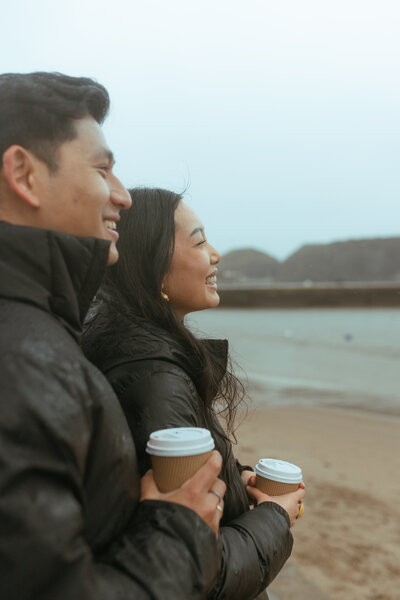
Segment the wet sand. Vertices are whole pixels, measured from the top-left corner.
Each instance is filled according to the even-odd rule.
[[[247,416],[237,429],[238,445],[234,452],[242,463],[254,465],[259,457],[278,457],[298,464],[302,467],[307,490],[304,516],[298,521],[293,530],[295,541],[292,557],[270,588],[282,600],[309,600],[311,594],[307,589],[313,590],[312,599],[319,600],[339,598],[346,600],[394,600],[400,598],[400,418],[330,407],[287,406],[249,408]]]

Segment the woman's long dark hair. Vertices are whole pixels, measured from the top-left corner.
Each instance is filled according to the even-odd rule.
[[[237,407],[244,397],[244,388],[231,371],[216,361],[205,340],[196,337],[177,316],[170,303],[161,296],[162,283],[171,263],[174,251],[175,227],[174,215],[177,207],[182,199],[181,195],[168,190],[153,188],[137,188],[129,190],[132,200],[132,207],[127,211],[122,211],[119,225],[120,239],[118,243],[120,254],[119,261],[109,269],[105,281],[105,287],[114,304],[122,310],[126,316],[143,317],[169,332],[193,356],[198,367],[193,379],[203,403],[204,415],[207,425],[214,435],[220,435],[215,426],[215,419],[212,408],[218,406],[218,413],[224,417],[226,425],[226,439],[231,438],[235,440],[234,431],[234,423]]]

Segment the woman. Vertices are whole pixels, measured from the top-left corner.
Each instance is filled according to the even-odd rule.
[[[208,594],[210,598],[248,599],[258,597],[277,574],[290,554],[292,546],[290,527],[295,522],[305,489],[274,499],[245,484],[254,483],[253,473],[235,460],[229,438],[232,434],[235,410],[243,395],[243,388],[227,368],[227,342],[223,340],[200,340],[185,327],[184,318],[189,312],[216,307],[219,303],[216,281],[216,273],[220,255],[206,240],[204,229],[194,212],[183,202],[180,195],[161,189],[131,189],[132,209],[123,212],[120,224],[119,262],[110,269],[102,292],[93,310],[84,336],[83,345],[87,355],[106,375],[117,393],[135,439],[140,469],[143,475],[150,466],[150,457],[144,450],[151,431],[170,427],[195,426],[209,428],[223,459],[221,477],[227,485],[220,534],[223,550],[223,559],[218,580]],[[226,413],[227,431],[223,431],[216,416],[215,403]],[[257,506],[250,511],[248,493]]]

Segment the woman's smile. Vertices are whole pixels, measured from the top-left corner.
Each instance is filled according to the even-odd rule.
[[[205,284],[209,287],[213,289],[217,290],[217,269],[215,269],[206,279]]]
[[[175,240],[174,251],[171,264],[163,283],[163,288],[170,300],[171,305],[180,319],[190,312],[216,307],[219,303],[219,297],[217,291],[217,270],[216,266],[220,260],[220,253],[206,240],[204,228],[194,211],[181,201],[175,211]]]

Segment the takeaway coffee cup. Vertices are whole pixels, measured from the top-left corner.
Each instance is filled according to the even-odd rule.
[[[208,460],[214,447],[214,441],[210,433],[207,429],[192,427],[182,427],[160,430],[152,433],[147,443],[146,451],[151,455],[152,467],[156,484],[161,492],[167,492],[178,488],[189,478]]]
[[[264,458],[259,460],[255,468],[256,478],[256,487],[261,491],[272,496],[277,496],[298,490],[299,485],[302,481],[302,471],[298,466],[281,460],[269,458]]]

